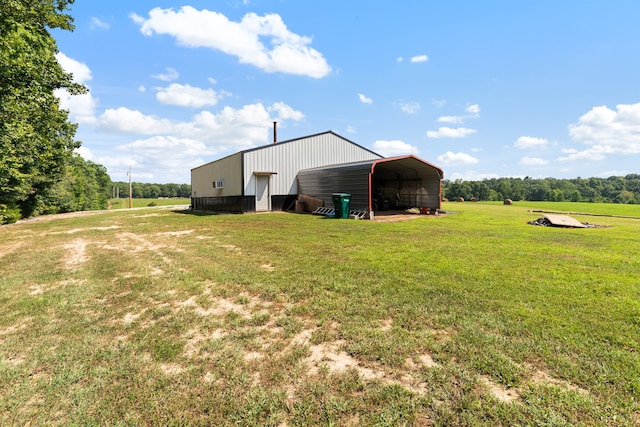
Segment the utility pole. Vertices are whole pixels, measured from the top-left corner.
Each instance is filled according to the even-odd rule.
[[[133,207],[132,198],[132,180],[131,165],[128,173],[129,179],[129,208],[131,208]]]

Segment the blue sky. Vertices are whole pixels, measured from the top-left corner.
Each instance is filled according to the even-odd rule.
[[[495,177],[602,177],[640,172],[640,4],[637,0],[441,1],[246,0],[104,2],[77,0],[70,10],[77,26],[74,32],[53,31],[58,43],[60,64],[91,90],[89,95],[71,97],[59,92],[63,107],[70,110],[71,120],[80,124],[76,137],[83,142],[81,155],[106,167],[113,181],[126,181],[131,166],[135,182],[190,183],[190,169],[243,149],[272,143],[273,120],[278,122],[278,140],[286,140],[330,130],[385,156],[412,154],[444,168],[445,178],[473,180]]]

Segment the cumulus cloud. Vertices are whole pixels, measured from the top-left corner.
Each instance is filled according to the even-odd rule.
[[[110,29],[110,24],[107,22],[105,22],[96,17],[91,17],[90,29],[101,29],[106,30]]]
[[[569,154],[559,160],[603,160],[608,155],[627,155],[640,153],[640,103],[635,104],[618,104],[615,111],[605,106],[597,106],[579,118],[578,122],[569,126],[569,133],[574,141],[589,146],[586,150]]]
[[[618,154],[613,147],[606,145],[595,145],[588,149],[582,151],[574,150],[568,150],[564,152],[569,155],[563,156],[558,158],[559,161],[599,161],[605,159],[607,155]]]
[[[269,105],[258,103],[246,105],[238,109],[227,106],[216,112],[202,111],[194,115],[189,121],[173,122],[167,119],[147,115],[139,111],[126,108],[108,109],[95,120],[97,128],[102,131],[114,133],[121,133],[125,136],[136,135],[142,136],[130,142],[124,142],[108,153],[94,153],[95,161],[106,166],[114,179],[124,179],[127,169],[131,164],[137,171],[136,179],[154,182],[188,182],[190,169],[211,160],[214,156],[267,144],[273,121],[277,120],[281,126],[304,119],[303,113],[282,102]]]
[[[115,109],[106,109],[97,119],[96,125],[104,130],[112,132],[130,133],[135,134],[147,135],[170,132],[172,129],[172,125],[170,121],[166,119],[160,119],[146,115],[139,111],[130,109],[123,107]]]
[[[462,127],[458,128],[441,127],[436,131],[427,131],[427,137],[436,139],[441,138],[463,138],[473,134],[477,132],[477,130]]]
[[[546,165],[550,162],[541,158],[525,157],[524,157],[520,159],[519,163],[520,165],[531,166],[537,166]]]
[[[226,92],[218,93],[212,89],[203,89],[191,86],[187,84],[185,85],[175,83],[165,88],[159,88],[156,97],[159,102],[164,104],[188,107],[197,108],[216,105],[221,98],[226,94]]]
[[[468,105],[465,109],[466,115],[456,116],[442,116],[437,119],[437,121],[443,123],[458,124],[462,124],[467,119],[475,119],[479,118],[480,108],[478,104]]]
[[[470,155],[462,152],[455,153],[448,151],[444,154],[439,156],[438,159],[439,162],[444,165],[466,165],[479,163],[477,159]]]
[[[304,119],[304,114],[299,111],[294,109],[288,105],[282,102],[278,102],[267,108],[267,111],[271,113],[275,113],[277,118],[283,120],[287,120],[300,121]]]
[[[413,114],[417,113],[420,109],[420,104],[416,102],[411,102],[413,103],[400,103],[399,106],[401,110],[402,111],[409,114]]]
[[[74,82],[82,84],[86,83],[92,79],[92,74],[90,68],[85,64],[79,61],[73,59],[61,52],[59,52],[55,55],[58,62],[61,66],[65,72],[73,74],[73,78]]]
[[[184,6],[178,10],[155,8],[150,11],[147,19],[134,14],[130,16],[140,27],[142,34],[149,36],[156,34],[165,34],[173,36],[179,45],[190,47],[202,47],[220,51],[238,58],[241,63],[252,65],[270,73],[277,72],[321,78],[329,74],[331,69],[321,53],[310,47],[311,38],[290,32],[279,14],[268,14],[261,16],[254,13],[248,13],[238,22],[231,21],[223,14],[213,11],[196,9],[190,6]]]
[[[516,148],[523,149],[541,148],[546,147],[549,143],[547,139],[527,136],[521,136],[515,141],[514,145]]]
[[[367,104],[372,104],[373,102],[373,100],[372,99],[368,97],[363,94],[359,93],[358,96],[358,97],[362,103]]]
[[[413,56],[410,61],[413,63],[427,62],[429,58],[427,57],[429,56],[422,54],[424,55],[421,55]]]
[[[471,114],[473,118],[478,117],[478,116],[480,112],[480,108],[478,104],[471,104],[473,105],[468,105],[465,109],[466,112]]]
[[[463,118],[460,116],[442,116],[437,119],[438,122],[444,123],[459,124],[463,123]]]
[[[409,154],[419,154],[419,149],[415,146],[411,145],[399,140],[379,140],[373,143],[373,150],[378,153],[386,157],[390,157]]]
[[[165,82],[176,80],[179,76],[179,74],[177,70],[171,67],[167,67],[166,69],[166,73],[161,73],[152,75],[151,77],[162,81],[167,81]]]
[[[89,123],[93,121],[94,117],[94,112],[97,102],[90,93],[78,95],[72,95],[65,89],[58,89],[53,92],[60,100],[60,104],[61,108],[69,111],[71,120],[80,123]],[[92,74],[90,68],[85,64],[69,57],[61,52],[57,52],[56,58],[63,70],[73,75],[73,81],[88,86],[87,84],[92,78]]]
[[[445,106],[447,102],[446,100],[442,100],[432,99],[431,101],[432,105],[436,106],[437,108],[441,108]]]

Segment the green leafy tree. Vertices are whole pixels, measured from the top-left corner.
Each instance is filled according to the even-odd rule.
[[[56,59],[57,46],[48,29],[73,30],[72,19],[65,11],[74,0],[0,0],[0,203],[10,209],[18,209],[23,217],[37,213],[38,200],[64,175],[66,162],[80,143],[74,140],[76,126],[68,121],[68,112],[60,109],[58,98],[54,94],[55,89],[66,89],[72,94],[86,93],[86,87],[72,82],[72,75],[64,71]]]
[[[43,207],[41,209],[43,213],[56,213],[91,210],[100,210],[108,208],[108,199],[111,189],[111,182],[105,167],[84,159],[79,154],[74,154],[68,161],[63,178],[55,184],[42,200]]]

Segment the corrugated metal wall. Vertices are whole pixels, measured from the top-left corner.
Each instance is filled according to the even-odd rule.
[[[217,197],[242,196],[242,153],[240,152],[193,169],[191,172],[192,197]],[[221,180],[224,182],[223,188],[214,188],[213,182]]]
[[[255,150],[248,150],[244,152],[244,169],[245,195],[255,195],[256,186],[254,172],[278,172],[272,176],[270,194],[277,195],[298,194],[296,176],[300,170],[335,164],[382,158],[381,157],[331,132],[320,134],[259,148]]]
[[[333,193],[347,193],[351,194],[351,209],[368,210],[369,184],[369,174],[371,170],[371,162],[363,162],[356,164],[343,166],[304,170],[298,173],[298,187],[299,193],[325,200],[326,207],[333,207],[332,196]]]

